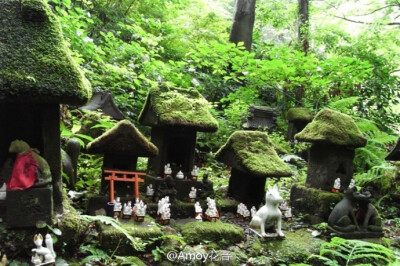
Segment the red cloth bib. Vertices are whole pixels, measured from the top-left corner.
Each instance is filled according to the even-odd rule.
[[[37,180],[37,170],[39,165],[33,156],[32,151],[28,149],[25,153],[17,155],[16,159],[13,166],[13,170],[11,179],[6,184],[7,189],[14,190],[24,190],[28,188],[32,187]]]

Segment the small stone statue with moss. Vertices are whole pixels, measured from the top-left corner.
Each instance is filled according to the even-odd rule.
[[[9,151],[11,153],[16,153],[17,155],[13,165],[11,177],[7,183],[7,189],[14,190],[24,190],[29,188],[33,186],[40,186],[45,185],[51,182],[51,175],[50,168],[47,162],[44,158],[39,155],[40,152],[36,149],[29,146],[25,141],[21,140],[15,140],[10,144]]]

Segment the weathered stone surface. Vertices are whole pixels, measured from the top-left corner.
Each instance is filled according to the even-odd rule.
[[[223,240],[225,244],[232,244],[240,242],[244,239],[244,233],[243,229],[237,226],[231,224],[225,223],[219,221],[215,222],[196,222],[198,221],[188,223],[182,226],[182,234],[188,243],[200,243],[205,240],[210,241],[219,242]]]
[[[323,191],[313,188],[303,186],[299,185],[295,185],[291,188],[290,199],[290,206],[292,207],[295,214],[300,213],[307,213],[321,218],[326,222],[335,204],[340,201],[342,197],[342,194]]]
[[[342,190],[348,187],[352,178],[354,169],[353,161],[355,152],[354,150],[343,147],[325,144],[313,144],[309,152],[309,160],[306,183],[315,188],[329,191],[333,188],[334,180],[340,177]]]
[[[34,227],[38,221],[42,221],[46,222],[50,224],[52,216],[53,205],[52,194],[52,189],[49,187],[45,187],[41,188],[32,188],[25,190],[7,190],[6,206],[7,210],[6,219],[7,227],[11,228],[26,227]]]
[[[100,243],[101,248],[107,252],[110,252],[110,254],[115,251],[115,254],[120,255],[130,255],[134,254],[135,250],[130,243],[126,240],[126,236],[120,231],[109,225],[101,224]],[[158,237],[162,235],[160,228],[156,225],[153,218],[146,215],[144,222],[139,223],[134,221],[133,219],[127,220],[120,219],[121,227],[127,231],[131,236],[136,237],[143,239],[147,239],[154,238]],[[117,246],[119,249],[115,250]]]

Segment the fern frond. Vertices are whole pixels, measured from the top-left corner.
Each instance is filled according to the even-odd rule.
[[[331,238],[331,242],[321,245],[320,252],[320,256],[312,256],[308,259],[317,258],[326,265],[337,265],[342,264],[346,261],[345,265],[376,265],[389,264],[397,260],[393,251],[379,244],[371,243],[360,240],[349,240],[337,237]],[[335,259],[337,264],[333,264],[331,260]]]
[[[130,235],[128,231],[122,227],[121,227],[120,223],[113,218],[112,217],[102,216],[101,215],[95,216],[83,215],[79,215],[79,218],[85,221],[89,222],[93,222],[98,221],[105,224],[110,225],[120,232],[125,235],[125,236],[129,241],[133,248],[138,251],[142,251],[145,249],[145,245],[140,238],[134,237]]]
[[[338,100],[329,104],[329,107],[332,109],[339,111],[343,113],[348,113],[356,104],[359,100],[359,97],[348,97],[350,98],[346,98]]]

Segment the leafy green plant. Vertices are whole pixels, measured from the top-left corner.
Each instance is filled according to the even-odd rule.
[[[327,242],[321,245],[319,255],[313,255],[309,257],[309,261],[322,263],[325,265],[353,265],[357,264],[380,265],[386,265],[395,261],[395,256],[393,251],[381,245],[360,240],[349,240],[337,237],[333,237],[330,242]]]
[[[100,189],[101,182],[102,170],[103,157],[96,155],[81,153],[78,162],[78,179],[74,188],[78,191],[88,191],[94,193],[98,193]]]
[[[111,226],[115,229],[124,234],[126,238],[134,249],[138,251],[143,251],[145,247],[145,243],[139,238],[131,236],[128,231],[121,227],[120,223],[113,218],[111,217],[104,216],[98,215],[96,216],[82,215],[77,216],[82,220],[88,222],[95,222],[97,221]]]

